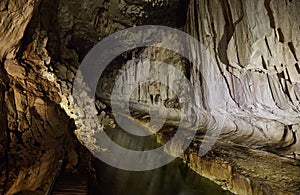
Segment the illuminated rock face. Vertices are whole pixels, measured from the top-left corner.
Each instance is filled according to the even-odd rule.
[[[74,130],[74,125],[70,118],[72,109],[68,104],[70,92],[77,68],[85,55],[98,41],[115,32],[135,25],[156,24],[179,28],[193,36],[203,44],[215,63],[202,62],[203,56],[191,46],[191,55],[199,60],[199,65],[190,66],[178,56],[174,56],[169,51],[159,50],[152,59],[167,61],[186,74],[196,91],[193,106],[199,110],[206,111],[217,108],[227,116],[220,140],[233,142],[252,148],[262,149],[299,159],[300,147],[299,137],[300,131],[300,67],[299,63],[300,53],[300,3],[296,0],[231,0],[210,1],[198,0],[182,1],[172,0],[168,1],[104,0],[65,1],[51,0],[47,1],[31,0],[26,1],[18,0],[13,1],[3,0],[0,3],[0,120],[0,162],[9,162],[0,164],[1,177],[7,191],[13,193],[23,190],[43,190],[47,183],[31,178],[42,178],[45,182],[53,176],[49,173],[57,167],[59,159],[65,158],[71,167],[77,164],[78,158],[69,131]],[[153,82],[149,86],[141,86],[140,93],[133,94],[133,99],[148,105],[156,104],[174,108],[179,106],[173,93],[166,88]],[[116,72],[133,63],[146,63],[142,55],[137,55],[135,59],[126,59],[111,68]],[[110,86],[100,85],[101,91],[96,95],[104,99],[109,97]],[[117,73],[104,75],[103,84],[111,83],[112,79]],[[134,78],[143,77],[143,69],[132,74]],[[215,120],[209,115],[203,115],[209,125]],[[147,48],[139,54],[152,53],[153,49]],[[9,168],[9,177],[5,182],[5,168]],[[196,68],[207,75],[204,80]],[[169,81],[175,76],[170,73]],[[145,90],[147,87],[151,87],[149,93]],[[200,86],[206,82],[208,87]],[[102,118],[107,117],[103,111]]]
[[[0,82],[1,93],[0,97],[1,123],[0,149],[1,191],[5,190],[9,194],[14,194],[23,190],[34,191],[38,189],[41,193],[46,192],[50,182],[54,175],[60,160],[64,159],[68,161],[67,166],[71,167],[76,165],[78,156],[70,132],[72,125],[70,119],[65,112],[59,105],[63,97],[58,86],[54,81],[55,75],[47,71],[47,67],[51,59],[46,51],[47,37],[44,31],[37,31],[27,45],[21,45],[20,40],[24,37],[24,33],[27,26],[39,4],[39,1],[0,1],[1,10],[0,35],[1,48],[0,46],[0,59],[1,65]]]
[[[299,138],[300,86],[299,57],[300,53],[299,12],[300,3],[295,1],[231,1],[211,2],[191,0],[189,7],[186,31],[195,37],[206,46],[217,63],[216,71],[211,75],[220,75],[222,81],[219,88],[220,96],[210,96],[205,102],[209,107],[219,102],[226,102],[225,110],[229,113],[228,127],[223,131],[231,137],[224,138],[252,147],[265,147],[279,153],[280,148],[291,149],[284,152],[291,154],[295,151],[298,155],[300,151],[298,136]],[[196,82],[199,77],[192,71],[192,79]],[[203,64],[205,70],[210,64]],[[211,83],[207,80],[209,88]]]
[[[198,0],[190,0],[188,8],[186,21],[183,30],[199,40],[207,52],[201,52],[190,46],[191,57],[198,60],[198,65],[190,66],[179,57],[169,51],[149,48],[135,55],[124,63],[113,66],[108,70],[99,84],[98,93],[99,97],[103,99],[108,98],[114,82],[107,83],[130,67],[136,66],[135,72],[129,72],[130,78],[137,81],[145,76],[145,72],[152,72],[162,79],[162,77],[148,59],[160,61],[174,65],[178,69],[185,73],[193,85],[195,93],[192,103],[193,107],[209,113],[213,111],[220,112],[227,116],[220,139],[244,145],[249,147],[262,149],[289,156],[299,158],[300,146],[299,138],[300,106],[300,68],[298,59],[300,50],[299,17],[299,9],[300,3],[295,1],[218,1],[210,2]],[[133,101],[148,105],[156,104],[165,106],[176,98],[170,88],[149,82],[146,86],[140,86],[132,95]],[[176,85],[177,74],[167,70],[166,80],[169,87]],[[202,128],[209,128],[209,124],[213,123],[211,116],[207,115],[204,119],[208,125],[204,124]],[[176,101],[170,106],[175,107]],[[128,85],[125,80],[123,86]]]

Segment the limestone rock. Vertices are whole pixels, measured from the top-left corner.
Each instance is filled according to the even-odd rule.
[[[249,149],[264,150],[292,158],[299,158],[300,106],[300,68],[299,64],[300,42],[299,26],[300,22],[299,1],[277,0],[230,0],[211,1],[199,0],[182,1],[176,0],[120,0],[48,1],[31,0],[25,1],[17,0],[13,1],[1,0],[0,5],[0,64],[5,72],[0,72],[0,161],[7,163],[10,177],[5,185],[5,191],[11,194],[23,191],[45,190],[48,182],[61,159],[66,158],[70,169],[78,163],[78,155],[74,150],[74,142],[70,133],[77,125],[76,134],[79,140],[92,150],[97,150],[95,132],[103,130],[103,124],[113,126],[114,122],[105,110],[108,110],[111,90],[117,77],[127,69],[135,65],[142,67],[129,71],[126,78],[131,82],[144,77],[145,72],[163,78],[167,86],[153,81],[140,85],[130,94],[135,113],[146,110],[150,107],[170,108],[169,119],[170,124],[180,117],[177,111],[183,108],[189,123],[200,123],[199,134],[216,126],[218,113],[227,117],[223,126],[220,141],[240,145]],[[200,41],[204,47],[203,51],[196,50],[192,45],[185,45],[190,51],[191,56],[200,62],[194,66],[190,64],[178,54],[161,48],[139,48],[127,52],[121,57],[112,62],[100,80],[96,95],[102,102],[94,101],[86,92],[74,97],[70,95],[74,77],[80,74],[77,70],[86,53],[99,41],[111,34],[125,28],[145,24],[157,24],[180,28]],[[151,62],[156,60],[172,64],[190,80],[195,92],[192,97],[181,102],[182,89],[180,94],[176,94],[171,88],[184,89],[176,73],[169,69],[159,72]],[[248,180],[243,177],[235,185],[245,185],[245,193],[251,193]],[[233,179],[226,171],[231,171],[231,167],[224,164],[223,179],[228,180]],[[125,80],[119,88],[125,93],[129,92]],[[82,77],[79,85],[86,90],[88,85]],[[99,114],[100,124],[93,123],[92,117]],[[1,173],[6,169],[4,163],[0,165]],[[172,43],[176,44],[176,37],[171,37]],[[7,154],[11,160],[5,161]],[[79,108],[72,104],[76,101]],[[119,93],[120,100],[124,97]]]
[[[4,0],[0,2],[1,13],[0,11],[0,32],[1,36],[0,41],[1,45],[0,54],[0,60],[2,62],[4,57],[9,58],[14,58],[15,55],[19,48],[18,44],[24,34],[25,29],[30,20],[33,15],[34,11],[38,6],[41,0],[30,0],[25,2],[19,1],[14,1]]]
[[[280,140],[289,144],[288,137],[284,136],[286,131],[291,133],[292,129],[290,125],[299,124],[299,99],[297,95],[300,74],[296,69],[298,62],[298,54],[299,46],[296,46],[300,39],[299,30],[299,2],[295,1],[238,1],[222,1],[221,3],[213,2],[209,4],[201,0],[195,5],[196,0],[190,2],[186,31],[200,40],[204,44],[215,59],[216,63],[212,64],[215,68],[208,67],[205,63],[200,69],[212,72],[212,76],[206,82],[217,86],[217,93],[209,89],[201,89],[201,86],[194,86],[207,93],[223,94],[209,97],[206,102],[209,107],[215,106],[220,101],[219,107],[226,104],[224,108],[229,114],[230,118],[236,127],[225,132],[236,131],[231,133],[231,139],[240,144],[246,143],[255,147],[283,147],[276,143]],[[192,80],[198,80],[199,76],[192,72]],[[221,82],[213,81],[217,77]],[[294,139],[296,146],[299,140]]]
[[[20,78],[18,79],[23,79],[23,81],[26,77],[24,76],[26,76],[26,72],[24,67],[23,67],[15,61],[11,60],[7,61],[6,61],[4,65],[4,69],[5,69],[7,73],[13,77]]]

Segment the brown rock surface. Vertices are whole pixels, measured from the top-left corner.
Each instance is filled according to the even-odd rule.
[[[299,26],[300,22],[299,1],[283,0],[231,0],[208,1],[202,0],[190,0],[187,7],[184,1],[170,0],[166,1],[106,0],[63,1],[55,0],[17,0],[13,1],[3,0],[0,3],[0,157],[1,182],[7,194],[13,194],[19,191],[45,191],[59,160],[64,158],[70,168],[79,163],[72,136],[75,124],[81,127],[76,130],[77,137],[91,150],[96,149],[93,131],[103,129],[102,124],[98,125],[89,122],[87,113],[72,108],[71,88],[80,62],[88,51],[100,40],[115,32],[135,25],[150,24],[159,24],[178,28],[190,34],[200,41],[216,63],[205,63],[205,56],[190,45],[191,55],[203,63],[193,66],[189,65],[185,60],[169,51],[146,48],[129,51],[127,55],[132,57],[121,58],[112,63],[107,73],[100,82],[96,96],[107,102],[110,97],[110,92],[115,76],[134,64],[141,63],[145,69],[133,71],[131,79],[144,77],[143,72],[150,69],[144,57],[149,54],[149,60],[158,60],[170,63],[187,75],[197,93],[192,97],[193,103],[182,107],[187,110],[189,106],[198,111],[191,117],[203,119],[200,134],[215,125],[216,119],[212,111],[223,113],[227,116],[220,138],[220,143],[213,151],[219,151],[221,158],[212,153],[202,159],[189,150],[189,162],[191,167],[201,174],[220,183],[219,179],[224,180],[225,187],[236,193],[242,194],[273,193],[275,189],[281,188],[281,182],[288,182],[282,191],[292,193],[299,190],[293,182],[299,183],[299,166],[294,158],[299,159],[300,147],[299,135],[300,129],[300,68],[299,63],[300,47]],[[151,93],[147,92],[148,85],[139,86],[140,93],[134,92],[131,99],[136,103],[134,109],[143,110],[154,104],[176,109],[180,108],[176,95],[165,86],[152,82]],[[90,106],[90,112],[97,112],[89,103],[91,99],[83,92],[79,97],[81,106]],[[114,125],[104,110],[106,105],[99,105],[103,111],[99,117],[107,124]],[[213,172],[220,167],[224,170],[219,178],[214,178],[217,173]],[[171,123],[179,115],[176,111],[169,114]],[[168,80],[176,79],[175,73],[168,71]],[[209,75],[205,81],[196,68]],[[252,160],[256,159],[263,165],[261,170]],[[278,166],[283,166],[282,171],[271,165],[274,160]],[[264,186],[270,186],[270,190],[263,191]],[[234,170],[242,168],[236,176]],[[202,86],[204,82],[209,84],[207,88]],[[287,160],[277,155],[292,158]],[[268,154],[263,151],[271,152],[279,155]],[[231,159],[227,161],[226,155],[230,155]],[[272,169],[276,174],[271,178]],[[210,163],[216,163],[209,168]],[[284,181],[279,180],[284,175]]]

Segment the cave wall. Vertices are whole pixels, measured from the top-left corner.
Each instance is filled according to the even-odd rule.
[[[69,167],[71,168],[77,164],[77,154],[75,150],[74,139],[70,133],[73,128],[70,119],[60,107],[61,97],[59,87],[51,80],[53,75],[47,72],[46,64],[48,64],[50,59],[45,48],[47,41],[42,33],[38,32],[32,35],[30,42],[26,45],[22,45],[25,30],[35,12],[38,8],[40,1],[0,1],[1,10],[0,15],[1,42],[0,53],[1,71],[0,75],[1,87],[1,145],[0,149],[1,157],[1,192],[7,194],[14,194],[20,191],[38,191],[41,193],[46,193],[48,188],[51,183],[60,160],[64,160]]]
[[[132,93],[125,88],[132,79],[137,82],[144,77],[146,72],[165,79],[168,86],[149,81],[147,85],[141,85],[131,96],[131,100],[137,104],[144,105],[137,109],[144,110],[146,106],[159,105],[176,108],[176,97],[170,88],[181,86],[176,83],[179,76],[167,69],[166,79],[163,72],[159,72],[151,60],[155,60],[171,64],[184,73],[191,80],[195,93],[187,107],[193,107],[193,112],[189,117],[196,115],[203,121],[199,125],[199,129],[214,128],[217,118],[213,112],[223,115],[225,119],[219,139],[292,157],[298,158],[300,148],[299,135],[299,108],[299,86],[300,77],[298,57],[299,53],[299,9],[300,3],[296,1],[264,1],[260,0],[254,1],[219,1],[191,0],[188,5],[187,18],[183,30],[199,40],[203,47],[201,51],[190,44],[191,58],[197,59],[197,64],[188,64],[186,60],[167,50],[155,48],[145,48],[139,51],[134,51],[122,61],[113,62],[100,80],[97,93],[99,97],[109,103],[109,98],[116,78],[124,73],[129,67],[135,67],[132,72],[126,73],[131,79],[125,80],[122,84],[124,93]],[[176,38],[166,35],[166,40],[176,44]],[[121,102],[123,94],[119,94]],[[158,94],[157,100],[152,99]]]
[[[299,49],[299,1],[219,1],[190,1],[186,31],[198,39],[209,50],[216,62],[210,65],[206,64],[198,66],[204,72],[208,70],[207,66],[215,66],[211,79],[205,82],[212,83],[218,74],[222,77],[218,81],[217,96],[211,96],[205,101],[209,107],[216,104],[223,107],[228,115],[228,119],[223,132],[225,139],[231,140],[238,143],[256,147],[271,148],[276,152],[299,153],[299,104],[299,84],[300,78],[298,61]],[[192,76],[196,89],[198,76],[194,69]],[[207,93],[212,90],[208,88]]]
[[[85,116],[80,110],[72,110],[70,95],[73,80],[80,62],[86,53],[100,40],[112,33],[130,26],[137,25],[148,22],[173,26],[183,25],[181,23],[177,24],[175,19],[178,6],[178,1],[110,1],[60,1],[56,0],[30,1],[19,0],[15,1],[5,1],[0,1],[0,35],[1,88],[1,145],[0,149],[1,165],[0,185],[2,193],[11,194],[24,192],[31,193],[36,192],[42,194],[47,193],[60,160],[64,160],[67,168],[72,170],[78,166],[79,144],[74,137],[75,123],[73,118]],[[89,124],[82,124],[82,129],[77,129],[77,136],[82,140],[92,142],[88,131],[80,132],[92,128],[102,128]],[[102,123],[112,124],[111,119],[102,111]],[[160,16],[163,14],[171,16],[170,18]],[[85,154],[84,158],[88,159],[89,155]],[[88,100],[85,96],[81,98]]]
[[[181,29],[198,39],[205,47],[216,63],[201,63],[201,59],[206,58],[199,51],[193,52],[193,57],[199,59],[199,64],[191,66],[179,56],[169,58],[173,54],[169,51],[148,48],[128,53],[129,57],[111,66],[115,73],[106,75],[102,83],[113,83],[111,79],[123,69],[139,63],[148,63],[142,56],[149,55],[153,59],[175,64],[176,67],[188,76],[197,92],[193,98],[193,107],[206,121],[203,126],[216,122],[209,112],[213,110],[225,114],[227,118],[220,139],[293,157],[299,158],[299,101],[300,97],[299,44],[300,4],[295,0],[264,0],[229,1],[225,0],[213,1],[198,0],[182,1],[173,0],[167,1],[105,0],[101,1],[89,0],[72,2],[65,0],[24,1],[20,0],[14,1],[2,0],[0,4],[0,61],[1,65],[0,88],[1,129],[0,144],[1,171],[1,182],[4,190],[11,194],[24,190],[44,190],[50,178],[60,159],[65,158],[71,167],[77,164],[78,158],[70,131],[75,130],[73,118],[77,114],[84,118],[86,114],[78,110],[72,110],[70,95],[72,85],[78,66],[85,55],[98,41],[115,32],[135,25],[150,24],[159,24]],[[172,107],[178,106],[172,91],[161,85],[152,93],[160,93],[161,97],[156,104]],[[134,93],[132,99],[150,106],[153,102],[145,89],[144,93]],[[102,95],[110,91],[111,86],[100,85],[98,97],[105,99]],[[217,87],[213,90],[209,87],[205,88],[201,83],[215,83],[217,77]],[[133,72],[133,78],[142,78],[144,70]],[[204,82],[197,69],[210,75]],[[100,128],[91,124],[82,124],[82,129]],[[80,130],[77,134],[82,139],[88,135]],[[107,123],[113,123],[104,113],[101,117],[106,119]],[[170,74],[170,81],[177,75]],[[45,178],[43,181],[32,178]],[[88,99],[83,93],[83,99]]]

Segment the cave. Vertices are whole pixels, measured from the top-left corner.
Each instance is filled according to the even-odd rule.
[[[0,0],[0,190],[3,195],[82,194],[114,194],[118,195],[137,194],[239,194],[243,195],[270,194],[300,194],[300,70],[299,66],[300,46],[300,1],[295,0],[98,0],[69,1],[65,0]]]

